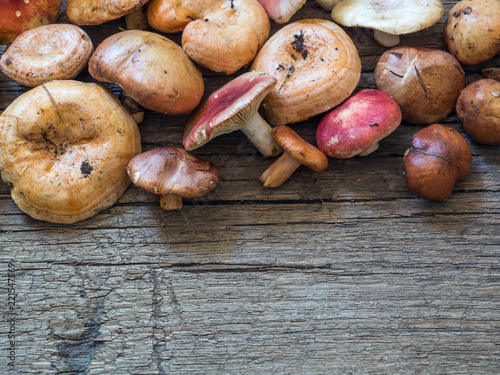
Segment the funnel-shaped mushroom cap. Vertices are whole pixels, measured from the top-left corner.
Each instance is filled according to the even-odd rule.
[[[200,103],[204,90],[204,84],[201,72],[176,43],[160,35],[151,32],[136,30],[129,30],[112,35],[102,42],[97,48],[89,63],[89,71],[92,76],[99,81],[116,83],[126,90],[135,101],[144,107],[154,111],[171,114],[185,114],[190,112]]]
[[[284,23],[288,22],[293,15],[302,7],[306,0],[258,0],[264,7],[270,18],[277,23]]]
[[[183,144],[187,150],[192,150],[203,145],[212,139],[220,135],[229,133],[244,128],[252,118],[258,114],[258,109],[262,100],[274,86],[276,83],[276,79],[266,73],[253,71],[239,76],[222,87],[210,95],[206,100],[189,120],[184,131]]]
[[[18,35],[27,30],[44,25],[54,23],[59,17],[62,0],[39,0],[35,1],[17,0],[0,0],[0,45],[11,43]]]
[[[217,167],[205,161],[182,149],[173,147],[165,147],[151,150],[138,155],[131,160],[127,167],[127,172],[130,178],[135,185],[151,193],[162,195],[177,195],[186,198],[193,198],[201,196],[209,192],[218,186],[220,179],[220,173]]]
[[[270,20],[265,10],[257,0],[153,0],[149,3],[147,15],[150,26],[157,30],[169,33],[183,31],[182,38],[183,49],[190,58],[199,64],[211,70],[228,74],[232,74],[252,61],[259,49],[268,37],[270,29]]]
[[[87,67],[89,59],[94,50],[89,36],[77,26],[69,24],[52,24],[38,27],[24,32],[13,42],[0,59],[0,68],[5,75],[19,83],[28,86],[33,87],[46,82],[54,80],[73,79]]]
[[[382,91],[370,89],[366,89],[353,95],[342,104],[324,116],[318,127],[316,135],[318,147],[328,156],[339,158],[350,158],[357,155],[364,156],[378,149],[378,142],[393,132],[400,125],[402,118],[401,110],[394,100]]]
[[[381,31],[388,34],[397,35],[406,34],[418,31],[436,24],[444,14],[444,9],[440,0],[345,0],[334,6],[331,14],[334,21],[345,26],[356,27],[364,27]]]
[[[256,57],[250,70],[264,71],[278,79],[276,85],[263,102],[264,117],[271,123],[277,125],[302,121],[324,112],[343,102],[355,89],[359,80],[361,72],[361,63],[357,49],[350,37],[337,25],[330,21],[318,19],[306,19],[291,23],[283,27],[270,38],[261,49]]]
[[[78,25],[96,25],[119,18],[134,11],[139,8],[149,0],[68,0],[66,7],[66,15],[71,22]]]
[[[59,223],[72,223],[89,218],[114,204],[130,184],[125,169],[129,161],[141,151],[140,137],[137,125],[113,94],[100,85],[73,81],[51,81],[27,92],[15,100],[0,116],[0,168],[2,179],[12,185],[11,194],[19,208],[36,219]]]

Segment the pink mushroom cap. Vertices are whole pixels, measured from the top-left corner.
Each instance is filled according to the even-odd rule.
[[[337,158],[350,158],[357,155],[365,156],[378,149],[378,142],[393,132],[400,124],[402,120],[402,112],[396,102],[389,96],[381,91],[373,89],[367,89],[354,94],[342,104],[332,110],[323,117],[317,129],[316,138],[317,144],[321,151],[329,156]]]
[[[262,4],[268,15],[270,19],[277,23],[284,23],[288,22],[291,18],[304,4],[307,0],[257,0]]]

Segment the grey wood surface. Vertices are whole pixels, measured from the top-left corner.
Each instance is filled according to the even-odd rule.
[[[37,221],[22,213],[12,201],[7,184],[0,183],[0,282],[2,322],[0,329],[0,373],[27,374],[420,374],[500,374],[500,201],[500,149],[471,143],[454,113],[442,122],[457,129],[469,141],[474,158],[468,181],[457,184],[453,195],[444,203],[425,202],[408,192],[402,173],[402,156],[418,127],[403,123],[397,131],[381,142],[380,150],[366,157],[331,161],[328,170],[321,175],[301,167],[280,189],[264,189],[257,177],[273,161],[262,158],[241,133],[220,137],[194,152],[219,166],[223,177],[220,186],[204,198],[185,200],[182,211],[162,212],[158,198],[131,186],[115,206],[88,220],[72,225],[58,225]],[[144,150],[165,145],[180,146],[186,116],[169,117],[149,112],[140,128]],[[373,87],[372,73],[377,60],[385,49],[375,44],[370,30],[346,29],[357,45],[362,58],[363,75],[358,88]],[[438,25],[402,38],[402,44],[446,50],[441,34],[445,17],[455,1],[444,1],[446,14]],[[0,111],[27,89],[0,75]],[[123,19],[103,25],[84,27],[96,45],[125,26]],[[330,18],[314,1],[309,0],[294,18]],[[203,70],[207,94],[243,71],[229,77]],[[292,127],[313,144],[319,116]],[[478,66],[465,67],[468,83],[481,78],[481,68],[499,66],[499,56]],[[9,363],[12,350],[15,355],[15,369]],[[87,72],[77,79],[93,81]],[[272,33],[281,27],[273,23]],[[179,42],[180,35],[168,36]]]

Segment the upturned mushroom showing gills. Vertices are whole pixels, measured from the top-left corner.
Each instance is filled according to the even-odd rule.
[[[27,30],[40,26],[48,24],[55,23],[59,17],[62,0],[40,0],[36,1],[16,0],[0,0],[0,7],[1,11],[0,22],[0,45],[5,45],[11,43],[18,35]]]
[[[318,19],[305,19],[288,24],[276,32],[263,46],[254,60],[251,70],[264,71],[278,79],[275,87],[263,101],[262,107],[264,116],[269,122],[275,125],[300,122],[333,108],[349,97],[358,84],[361,72],[361,63],[358,52],[352,40],[340,27],[330,21]]]
[[[392,97],[401,108],[404,121],[419,125],[429,125],[440,121],[448,116],[453,111],[459,93],[465,86],[465,74],[459,62],[450,54],[446,51],[399,46],[385,52],[378,60],[374,73],[374,86]]]
[[[365,156],[378,149],[380,140],[386,137],[399,127],[402,119],[401,110],[394,100],[386,94],[378,90],[366,89],[353,95],[342,104],[331,111],[322,118],[317,129],[316,138],[319,149],[328,156],[339,158],[350,158],[356,155]]]
[[[274,22],[279,23],[284,23],[288,22],[291,18],[304,4],[307,0],[257,0],[262,4],[269,16]]]
[[[182,198],[196,198],[206,194],[218,186],[220,179],[220,173],[217,167],[180,148],[170,147],[164,147],[151,150],[138,155],[131,160],[127,167],[127,173],[133,184],[148,192],[160,195],[160,206],[165,210],[173,210],[182,208]]]
[[[37,27],[26,31],[16,38],[2,56],[0,60],[0,69],[7,76],[17,82],[26,86],[33,87],[52,80],[62,80],[73,79],[87,67],[88,61],[94,50],[92,43],[88,35],[77,26],[68,24],[51,24]]]
[[[269,167],[261,174],[260,179],[264,187],[275,188],[280,186],[289,179],[294,172],[302,165],[307,166],[314,171],[320,173],[324,172],[328,166],[328,159],[319,149],[310,144],[302,138],[294,131],[290,128],[284,125],[280,125],[273,128],[272,133],[273,137],[284,151],[282,155]]]
[[[265,157],[273,156],[281,152],[281,149],[272,138],[270,125],[261,117],[258,111],[261,101],[276,84],[276,79],[264,72],[253,71],[240,75],[210,95],[187,122],[183,138],[183,144],[186,150],[193,150],[203,145],[215,137],[232,132],[236,130],[241,130]]]
[[[60,80],[42,84],[22,95],[9,105],[0,117],[0,170],[2,179],[11,186],[11,195],[18,207],[35,219],[57,223],[70,224],[89,218],[114,204],[126,190],[130,182],[125,170],[128,163],[133,157],[141,152],[140,134],[137,125],[111,92],[99,84]]]
[[[450,52],[453,55],[462,63],[468,65],[477,65],[497,55],[500,51],[500,0],[468,0],[457,3],[450,11],[444,26],[444,38]]]
[[[162,32],[171,33],[182,31],[182,46],[187,55],[197,63],[213,71],[231,74],[235,72],[252,61],[259,49],[268,37],[270,29],[270,20],[262,5],[256,0],[186,0],[182,1],[172,0],[152,0],[149,4],[147,14],[149,23],[153,28]]]
[[[333,7],[331,15],[334,21],[344,26],[353,27],[362,27],[374,29],[374,37],[377,42],[383,46],[388,47],[392,47],[400,43],[399,35],[413,33],[431,26],[437,23],[444,14],[444,10],[441,0],[343,0]]]
[[[67,0],[66,11],[66,15],[71,22],[77,25],[96,25],[116,19],[131,13],[138,9],[149,0]]]
[[[422,198],[433,201],[445,201],[452,192],[456,182],[466,180],[471,167],[471,150],[466,140],[453,128],[440,124],[434,124],[420,130],[414,134],[411,147],[404,154],[404,171],[408,188],[414,194]]]
[[[478,143],[495,146],[500,145],[500,82],[492,79],[483,79],[472,83],[463,90],[460,94],[457,101],[456,110],[457,114],[463,125],[464,129],[471,139]]]
[[[200,102],[204,91],[204,84],[201,72],[176,43],[158,34],[140,30],[128,30],[113,35],[104,40],[96,49],[89,62],[89,72],[98,81],[115,83],[122,87],[140,105],[153,111],[174,115],[190,113]]]

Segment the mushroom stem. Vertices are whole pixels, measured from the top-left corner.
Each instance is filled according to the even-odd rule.
[[[149,26],[149,24],[147,18],[146,11],[144,7],[140,7],[140,8],[130,13],[125,16],[126,25],[128,30],[147,30]]]
[[[366,156],[377,150],[379,148],[379,144],[380,143],[376,142],[371,147],[364,151],[358,154],[360,156]]]
[[[162,209],[167,210],[172,210],[181,209],[183,204],[182,201],[182,197],[178,195],[172,194],[168,194],[166,195],[161,195],[160,198],[160,205]]]
[[[256,113],[247,123],[245,127],[241,128],[241,130],[257,148],[261,152],[264,157],[268,157],[275,156],[279,154],[283,151],[279,145],[275,142],[271,134],[272,127],[261,117],[259,113]]]
[[[301,163],[291,156],[289,152],[284,152],[277,160],[262,173],[259,179],[261,181],[264,183],[264,187],[274,188],[280,186],[289,179],[289,178],[296,170],[301,164]]]
[[[400,42],[400,37],[397,35],[390,34],[379,30],[374,30],[374,39],[381,45],[385,47],[393,47],[399,44]]]

